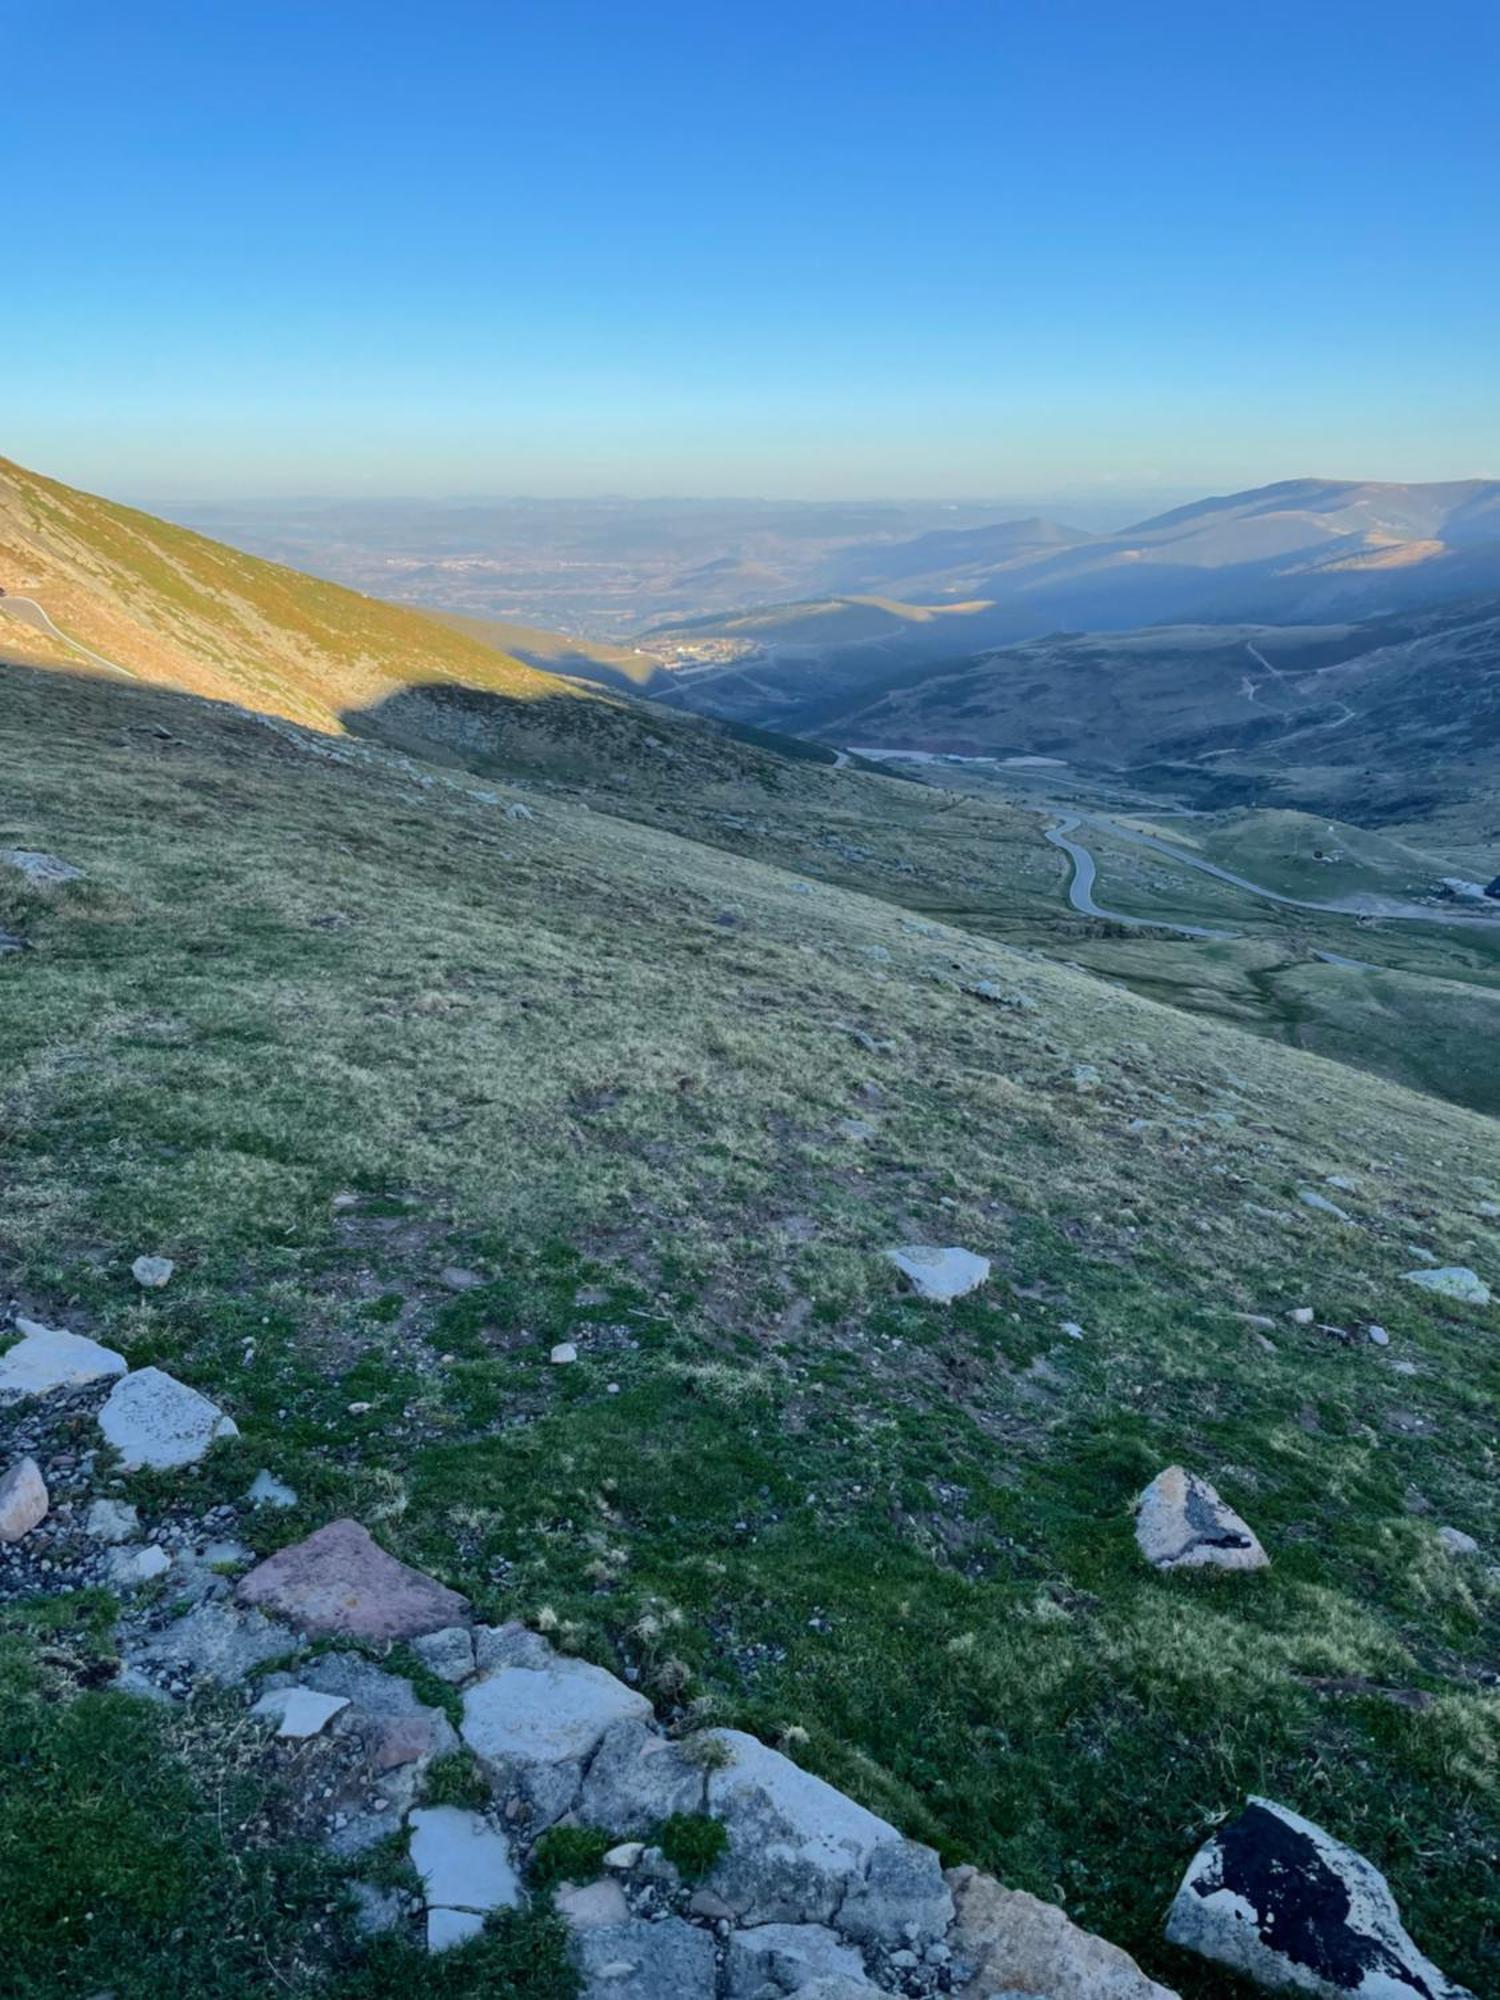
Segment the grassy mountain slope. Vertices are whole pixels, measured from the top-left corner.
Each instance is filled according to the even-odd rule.
[[[1446,1306],[1401,1281],[1418,1246],[1500,1276],[1499,1176],[1492,1123],[1338,1066],[1152,1005],[1080,973],[532,788],[527,821],[469,777],[100,676],[1,669],[7,777],[0,843],[61,853],[87,873],[50,893],[5,875],[0,920],[33,947],[0,960],[0,1112],[6,1137],[0,1263],[8,1295],[214,1392],[242,1428],[189,1485],[262,1550],[346,1511],[497,1616],[530,1617],[647,1688],[666,1715],[731,1720],[765,1733],[918,1835],[1067,1907],[1196,2000],[1233,2000],[1244,1990],[1163,1945],[1162,1911],[1205,1827],[1254,1789],[1301,1807],[1385,1868],[1422,1946],[1480,1993],[1496,1985],[1500,1588],[1488,1563],[1447,1554],[1434,1529],[1451,1522],[1500,1553],[1493,1475],[1500,1309]],[[371,1992],[335,1888],[286,1846],[273,1769],[204,1716],[143,1722],[126,1759],[99,1605],[62,1599],[0,1615],[9,1777],[0,1801],[0,1953],[28,1994],[178,1991],[207,1960],[215,1994]],[[1130,1497],[1173,1460],[1203,1471],[1258,1530],[1274,1560],[1261,1577],[1155,1576],[1133,1551]],[[991,1286],[949,1311],[903,1297],[881,1250],[914,1239],[967,1244],[995,1260]],[[290,1517],[251,1513],[240,1497],[267,1464],[303,1496]],[[142,1247],[179,1260],[171,1287],[143,1297],[128,1272]],[[1298,1201],[1330,1173],[1354,1180],[1345,1224]],[[155,1521],[181,1490],[137,1477],[119,1489]],[[498,1980],[454,1961],[444,1992],[479,1995]],[[963,989],[981,976],[1031,1005],[988,1005]],[[402,1953],[384,1993],[429,1975]],[[457,1263],[484,1282],[455,1294],[438,1275]],[[39,1909],[96,1916],[39,1932]],[[576,1367],[547,1366],[559,1339],[577,1340]],[[132,1891],[100,1900],[111,1865]]]
[[[427,614],[437,622],[496,649],[505,655],[546,671],[634,691],[646,691],[663,676],[659,663],[639,649],[579,638],[512,621],[435,610]]]

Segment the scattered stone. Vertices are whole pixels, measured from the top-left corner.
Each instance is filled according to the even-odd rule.
[[[1418,1262],[1428,1266],[1436,1266],[1440,1261],[1436,1254],[1426,1247],[1415,1244],[1406,1245],[1408,1254],[1416,1258]]]
[[[294,1489],[284,1483],[265,1468],[258,1472],[245,1497],[255,1506],[269,1506],[280,1509],[290,1508],[296,1505],[298,1496]]]
[[[131,1266],[132,1276],[141,1287],[149,1289],[159,1289],[165,1286],[175,1271],[175,1262],[171,1259],[159,1256],[143,1255],[136,1258]]]
[[[453,1625],[416,1637],[412,1642],[413,1650],[431,1672],[446,1682],[456,1685],[471,1677],[475,1670],[474,1636],[466,1626]]]
[[[1310,1325],[1314,1323],[1315,1317],[1314,1308],[1303,1306],[1291,1310],[1289,1317],[1294,1324],[1301,1325]]]
[[[1478,1555],[1480,1548],[1478,1541],[1465,1532],[1451,1526],[1440,1526],[1437,1531],[1437,1539],[1450,1554],[1464,1557]]]
[[[9,1468],[0,1481],[0,1543],[13,1543],[19,1541],[42,1521],[48,1513],[49,1499],[47,1488],[36,1460],[26,1456]]]
[[[1075,1926],[1062,1910],[1022,1891],[1009,1891],[992,1878],[966,1867],[952,1870],[946,1878],[955,1900],[956,1919],[949,1941],[956,1959],[973,1970],[966,1982],[954,1989],[966,2000],[998,2000],[1001,1995],[1045,1996],[1045,2000],[1177,2000],[1172,1992],[1148,1977],[1125,1951]]]
[[[149,1544],[136,1550],[118,1549],[111,1554],[107,1568],[108,1579],[113,1588],[124,1590],[134,1589],[165,1574],[172,1567],[172,1557],[166,1549],[157,1544]]]
[[[1081,1340],[1085,1338],[1084,1330],[1078,1322],[1069,1320],[1060,1323],[1060,1331],[1066,1336],[1075,1340]]]
[[[1263,1569],[1270,1560],[1253,1532],[1206,1481],[1176,1465],[1157,1475],[1136,1502],[1136,1539],[1144,1557],[1160,1570],[1207,1566],[1236,1570]]]
[[[239,1602],[266,1608],[313,1637],[337,1635],[379,1641],[413,1638],[461,1622],[468,1614],[467,1599],[385,1552],[358,1522],[337,1520],[258,1564],[237,1586]]]
[[[439,1274],[439,1282],[446,1289],[457,1294],[481,1287],[485,1281],[477,1274],[461,1267],[447,1266]]]
[[[543,1667],[503,1666],[474,1683],[464,1694],[461,1731],[465,1742],[501,1782],[515,1787],[538,1825],[550,1824],[573,1806],[582,1781],[582,1768],[612,1724],[625,1719],[646,1719],[651,1714],[648,1700],[599,1667],[578,1659],[550,1657]]]
[[[707,1800],[709,1812],[725,1825],[729,1846],[703,1884],[731,1905],[744,1923],[824,1923],[831,1918],[852,1886],[864,1879],[875,1850],[902,1842],[897,1829],[755,1738],[734,1730],[715,1730],[707,1738],[731,1757],[727,1767],[709,1771]]]
[[[1082,1093],[1089,1093],[1098,1088],[1102,1082],[1102,1074],[1094,1064],[1081,1063],[1074,1066],[1072,1074],[1073,1088]]]
[[[534,820],[537,816],[531,807],[520,801],[514,801],[505,806],[505,816],[507,820],[517,822]]]
[[[1324,1177],[1324,1184],[1346,1193],[1354,1193],[1358,1191],[1359,1183],[1355,1178],[1342,1174],[1329,1174]]]
[[[1473,2000],[1419,1952],[1401,1924],[1398,1907],[1383,1876],[1362,1856],[1288,1808],[1253,1796],[1239,1816],[1221,1829],[1195,1854],[1169,1912],[1166,1933],[1170,1942],[1265,1985],[1340,2000],[1356,1995],[1421,1996],[1421,2000]]]
[[[116,1499],[100,1498],[92,1502],[85,1520],[85,1533],[91,1538],[109,1545],[116,1545],[132,1539],[140,1532],[139,1513],[133,1505]]]
[[[1382,1326],[1372,1323],[1367,1328],[1367,1338],[1370,1343],[1383,1347],[1388,1346],[1390,1341],[1390,1336],[1387,1330]]]
[[[410,1859],[421,1879],[428,1908],[483,1913],[519,1906],[523,1890],[505,1836],[479,1814],[449,1805],[416,1809],[409,1814]]]
[[[579,1930],[623,1923],[629,1920],[631,1912],[623,1892],[615,1881],[601,1879],[586,1885],[562,1884],[556,1892],[554,1900],[556,1910],[575,1929]]]
[[[991,1268],[989,1259],[961,1248],[909,1245],[885,1253],[921,1298],[939,1302],[951,1302],[987,1282]]]
[[[269,1690],[253,1705],[250,1714],[276,1720],[278,1738],[305,1739],[319,1734],[331,1720],[349,1706],[348,1696],[326,1694],[305,1686],[293,1686]]]
[[[107,1441],[115,1447],[126,1471],[147,1467],[169,1469],[198,1462],[217,1439],[238,1436],[238,1427],[213,1402],[158,1368],[150,1367],[127,1374],[114,1388],[99,1412],[98,1423]]]
[[[1298,1199],[1307,1207],[1315,1211],[1327,1214],[1345,1223],[1352,1223],[1353,1219],[1349,1214],[1330,1199],[1321,1194],[1317,1189],[1301,1188],[1298,1192]]]
[[[125,1374],[128,1366],[124,1356],[86,1337],[18,1317],[16,1324],[23,1338],[0,1356],[0,1399],[45,1395],[59,1388],[75,1388],[107,1377]]]
[[[1474,1271],[1466,1267],[1445,1266],[1433,1268],[1421,1268],[1403,1274],[1404,1281],[1418,1286],[1443,1298],[1462,1303],[1484,1306],[1491,1302],[1491,1289]]]
[[[8,848],[0,850],[0,862],[18,871],[34,884],[48,886],[81,879],[83,871],[58,857],[39,851]]]
[[[705,1797],[705,1772],[678,1744],[662,1737],[637,1718],[615,1722],[604,1735],[588,1769],[577,1811],[583,1823],[623,1833],[648,1832],[671,1816],[702,1811]]]
[[[632,1871],[640,1861],[644,1851],[644,1843],[638,1840],[621,1843],[610,1849],[603,1857],[603,1865],[612,1871],[626,1873]]]
[[[575,1363],[579,1357],[576,1345],[571,1342],[562,1342],[553,1346],[549,1355],[549,1361],[554,1365],[560,1366]]]
[[[712,2000],[716,1990],[715,1943],[710,1933],[673,1916],[658,1922],[632,1919],[624,1923],[575,1931],[573,1949],[583,1980],[581,2000],[669,2000]]]
[[[817,1924],[767,1924],[731,1933],[727,1956],[728,2000],[776,2000],[776,1996],[805,1991],[814,1979],[835,1977],[853,1981],[856,1987],[872,1994],[860,1954],[829,1929]]]

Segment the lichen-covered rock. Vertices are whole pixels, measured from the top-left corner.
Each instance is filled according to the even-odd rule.
[[[257,1612],[238,1612],[219,1604],[205,1604],[141,1641],[129,1641],[123,1650],[127,1666],[146,1676],[168,1674],[191,1680],[205,1678],[230,1686],[244,1680],[254,1667],[287,1654],[289,1645],[286,1629]]]
[[[1143,1555],[1154,1567],[1164,1570],[1210,1566],[1233,1570],[1251,1570],[1265,1567],[1270,1560],[1254,1533],[1206,1481],[1176,1465],[1157,1475],[1136,1502],[1136,1539]]]
[[[1064,1911],[1021,1891],[1012,1891],[972,1868],[957,1868],[946,1877],[955,1901],[955,1922],[948,1939],[956,1960],[970,1970],[967,1983],[957,1989],[963,2000],[988,2000],[997,1993],[1012,1992],[1045,1996],[1045,2000],[1176,2000],[1175,1994],[1148,1977],[1125,1951],[1073,1924]]]
[[[581,1929],[574,1933],[573,1951],[582,1979],[581,2000],[713,2000],[716,1982],[715,1947],[710,1934],[677,1918],[668,1918],[658,1923],[635,1919],[622,1924]]]
[[[1383,1876],[1362,1856],[1288,1808],[1253,1796],[1236,1819],[1220,1829],[1195,1855],[1169,1912],[1166,1935],[1173,1943],[1269,1987],[1340,2000],[1474,2000],[1423,1956],[1402,1926],[1397,1905]]]
[[[988,1281],[991,1267],[988,1259],[962,1248],[925,1245],[907,1245],[884,1253],[921,1298],[937,1302],[950,1303]]]
[[[417,1637],[411,1642],[413,1650],[430,1672],[448,1683],[456,1685],[471,1677],[475,1670],[474,1637],[466,1626],[452,1625]]]
[[[1438,1296],[1455,1302],[1483,1306],[1491,1302],[1491,1289],[1471,1268],[1446,1266],[1433,1268],[1420,1268],[1403,1274],[1405,1282],[1415,1285]]]
[[[468,1613],[467,1599],[382,1550],[361,1524],[348,1519],[334,1522],[262,1562],[238,1583],[239,1601],[272,1611],[310,1636],[345,1636],[378,1641],[407,1639],[464,1621]]]
[[[543,1667],[502,1666],[484,1675],[465,1691],[462,1728],[463,1739],[488,1767],[496,1781],[517,1793],[536,1825],[548,1825],[573,1806],[581,1785],[584,1765],[615,1722],[649,1717],[650,1702],[602,1669],[582,1660],[552,1656]]]
[[[621,1833],[647,1833],[670,1816],[702,1811],[705,1793],[706,1772],[681,1745],[668,1740],[637,1719],[626,1719],[609,1727],[589,1765],[577,1809],[583,1823]]]
[[[813,1924],[769,1924],[732,1932],[727,1948],[728,2000],[778,2000],[778,1996],[803,1992],[816,1980],[836,1978],[852,1982],[857,1989],[873,1994],[859,1952],[841,1941],[833,1929]]]
[[[707,1810],[725,1825],[728,1848],[703,1885],[730,1905],[745,1923],[828,1923],[852,1886],[863,1880],[877,1849],[902,1844],[897,1829],[755,1738],[731,1729],[707,1733],[727,1763],[709,1772]]]
[[[150,1367],[129,1373],[117,1383],[99,1412],[98,1423],[108,1443],[115,1447],[124,1469],[171,1469],[198,1462],[217,1439],[237,1436],[237,1425],[206,1397],[158,1368]]]

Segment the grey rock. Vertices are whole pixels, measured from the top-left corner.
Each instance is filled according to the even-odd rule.
[[[584,1765],[611,1726],[618,1721],[650,1716],[649,1702],[602,1669],[580,1660],[554,1657],[541,1667],[502,1666],[484,1675],[465,1692],[462,1737],[499,1782],[510,1786],[523,1798],[535,1823],[547,1825],[571,1808],[580,1790]]]
[[[1437,1539],[1450,1554],[1464,1557],[1477,1555],[1480,1551],[1480,1546],[1477,1540],[1465,1532],[1452,1526],[1440,1526],[1437,1531]]]
[[[477,1626],[474,1631],[475,1661],[477,1670],[486,1673],[501,1667],[512,1666],[545,1669],[555,1660],[556,1654],[545,1638],[515,1620],[501,1626]]]
[[[727,1958],[728,2000],[777,2000],[780,1995],[804,1992],[814,1980],[836,1978],[851,1982],[857,1990],[872,1993],[859,1952],[842,1942],[833,1930],[815,1924],[768,1924],[733,1932],[729,1940]]]
[[[370,1937],[384,1934],[397,1929],[404,1923],[408,1912],[408,1898],[399,1890],[381,1889],[372,1884],[356,1880],[347,1885],[354,1904],[354,1922],[356,1930],[361,1936]]]
[[[1175,1465],[1157,1476],[1136,1502],[1136,1539],[1143,1555],[1156,1568],[1164,1570],[1209,1566],[1240,1571],[1264,1568],[1270,1560],[1252,1530],[1219,1496],[1211,1484]]]
[[[10,1467],[0,1479],[0,1543],[18,1542],[46,1517],[49,1505],[48,1490],[35,1458],[25,1457]]]
[[[0,863],[19,872],[35,885],[53,886],[82,878],[84,871],[58,857],[39,851],[14,848],[0,849]]]
[[[480,1814],[450,1805],[416,1809],[409,1814],[410,1858],[422,1882],[428,1906],[486,1912],[519,1906],[523,1892],[506,1837]]]
[[[238,1612],[218,1604],[205,1604],[144,1640],[127,1642],[125,1654],[128,1664],[145,1669],[168,1670],[188,1678],[205,1678],[228,1685],[241,1683],[253,1668],[286,1655],[293,1645],[285,1628],[254,1612]]]
[[[300,1677],[305,1686],[322,1694],[346,1698],[350,1709],[342,1727],[355,1728],[363,1738],[369,1763],[377,1771],[391,1771],[446,1754],[458,1748],[458,1737],[443,1710],[423,1703],[409,1681],[354,1653],[330,1652],[307,1665]]]
[[[1288,1989],[1330,2000],[1349,2000],[1350,1995],[1410,1997],[1414,2000],[1473,2000],[1422,1955],[1406,1932],[1387,1882],[1368,1860],[1301,1816],[1271,1801],[1252,1797],[1238,1817],[1222,1828],[1194,1856],[1169,1913],[1165,1934],[1171,1943],[1274,1989]]]
[[[125,1374],[128,1365],[123,1355],[88,1338],[22,1318],[15,1322],[23,1337],[0,1357],[0,1400],[45,1395],[57,1389],[78,1387],[104,1378]]]
[[[1298,1199],[1307,1207],[1317,1212],[1327,1214],[1342,1222],[1351,1223],[1353,1219],[1349,1214],[1330,1199],[1315,1189],[1301,1187],[1298,1191]]]
[[[172,1469],[199,1461],[216,1440],[238,1435],[237,1426],[212,1401],[158,1368],[150,1367],[127,1374],[117,1383],[99,1412],[98,1423],[107,1441],[114,1446],[126,1471],[142,1468]]]
[[[533,809],[521,801],[514,801],[505,806],[505,816],[507,820],[515,822],[531,821],[535,819],[536,815]]]
[[[430,1672],[446,1682],[456,1685],[470,1677],[475,1672],[475,1654],[473,1634],[465,1626],[453,1625],[416,1637],[411,1642],[413,1650]]]
[[[112,1550],[107,1563],[107,1574],[111,1587],[117,1590],[130,1590],[163,1576],[172,1566],[172,1558],[166,1549],[157,1544],[148,1544],[136,1549],[119,1548]]]
[[[908,1245],[885,1253],[921,1298],[939,1302],[949,1302],[964,1295],[988,1281],[991,1266],[988,1259],[962,1248],[924,1245]]]
[[[277,1723],[276,1733],[279,1737],[300,1740],[320,1734],[331,1720],[349,1706],[348,1697],[321,1692],[303,1685],[268,1690],[251,1708],[251,1715]]]
[[[707,1932],[671,1916],[657,1923],[634,1919],[625,1923],[582,1930],[574,1934],[573,1951],[582,1979],[581,2000],[713,2000],[717,1981],[714,1942]]]
[[[703,1885],[734,1907],[745,1923],[825,1923],[831,1919],[852,1885],[864,1879],[877,1848],[902,1842],[895,1828],[787,1758],[740,1731],[710,1731],[709,1738],[730,1761],[708,1775],[708,1811],[725,1825],[729,1847]]]
[[[141,1255],[134,1260],[131,1267],[132,1275],[139,1286],[148,1289],[160,1289],[168,1283],[175,1269],[173,1260],[161,1256]]]
[[[426,1921],[426,1941],[429,1952],[438,1953],[467,1943],[482,1934],[485,1919],[481,1913],[435,1906],[428,1909]]]
[[[663,1737],[633,1717],[613,1724],[606,1732],[588,1768],[577,1810],[582,1822],[620,1833],[646,1833],[674,1814],[702,1811],[706,1780],[703,1768],[684,1753],[682,1746]]]
[[[116,1545],[132,1539],[140,1533],[139,1513],[133,1505],[116,1499],[100,1498],[92,1502],[85,1520],[85,1532],[89,1537],[109,1545]]]
[[[936,1941],[947,1931],[954,1914],[953,1899],[936,1852],[924,1846],[904,1840],[896,1844],[875,1847],[863,1878],[851,1886],[836,1915],[840,1931],[864,1944],[895,1945]]]
[[[1403,1274],[1405,1281],[1443,1298],[1457,1302],[1482,1306],[1490,1304],[1492,1295],[1489,1286],[1472,1270],[1466,1267],[1444,1266],[1432,1268],[1420,1268]]]
[[[624,1923],[630,1919],[630,1910],[623,1892],[617,1883],[605,1877],[585,1885],[566,1883],[559,1887],[554,1898],[554,1905],[558,1913],[575,1929],[585,1929]]]

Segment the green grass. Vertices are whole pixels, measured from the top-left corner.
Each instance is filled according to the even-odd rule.
[[[824,883],[800,896],[785,873],[540,791],[519,825],[439,773],[310,758],[248,721],[155,691],[6,670],[0,706],[16,738],[0,840],[66,854],[88,877],[52,895],[5,882],[0,911],[36,948],[0,962],[1,1270],[7,1291],[217,1394],[243,1430],[193,1480],[194,1503],[236,1499],[267,1464],[302,1496],[292,1515],[246,1514],[236,1530],[267,1550],[343,1512],[497,1617],[522,1617],[645,1688],[667,1721],[750,1727],[927,1841],[1065,1906],[1194,2000],[1236,1991],[1161,1942],[1162,1913],[1204,1828],[1258,1789],[1309,1813],[1385,1868],[1422,1947],[1479,1992],[1495,1985],[1500,1707],[1486,1679],[1500,1638],[1500,1594],[1484,1565],[1448,1558],[1433,1531],[1449,1521],[1500,1550],[1493,1486],[1499,1313],[1448,1308],[1399,1282],[1413,1243],[1500,1276],[1495,1127],[1479,1117],[953,930],[928,936],[899,907]],[[146,1991],[175,1931],[228,1911],[225,1972],[186,1957],[151,1990],[237,1994],[235,1950],[253,1911],[289,1979],[396,1981],[383,1952],[359,1969],[311,1863],[215,1834],[210,1734],[57,1677],[34,1630],[13,1657],[31,1692],[6,1858],[36,1995]],[[1258,1530],[1274,1562],[1257,1578],[1155,1577],[1136,1558],[1128,1507],[1146,1478],[1173,1460],[1203,1471]],[[881,867],[904,858],[934,900],[1011,823],[1003,813],[856,778],[890,803]],[[995,1259],[994,1283],[946,1313],[903,1298],[879,1251],[912,1238],[968,1244]],[[452,1993],[561,1991],[542,1919],[507,1927],[437,1973]],[[143,1797],[154,1809],[109,1938],[127,1973],[95,1963],[61,1984],[72,1919],[137,1825]],[[793,819],[772,794],[757,842],[804,870],[795,842],[859,841],[851,806]],[[61,1907],[51,1845],[78,1816],[111,1832]],[[1295,1190],[1333,1172],[1357,1177],[1350,1229],[1299,1207]],[[127,1272],[144,1247],[179,1260],[171,1286],[143,1300]],[[982,971],[1035,998],[1030,1013],[983,1006],[960,988]],[[1298,1304],[1343,1327],[1389,1326],[1389,1351],[1289,1323]],[[1018,923],[1056,884],[1016,841]],[[1430,1695],[1422,1710],[1318,1686],[1332,1678]],[[126,1491],[150,1510],[182,1486],[137,1475]],[[743,790],[691,809],[753,818]],[[687,794],[665,790],[663,827],[689,821]],[[161,722],[173,742],[144,753],[134,724]],[[438,1274],[457,1263],[484,1282],[454,1295]],[[1274,1315],[1271,1353],[1235,1313]],[[578,1341],[578,1366],[548,1365],[557,1338]]]

